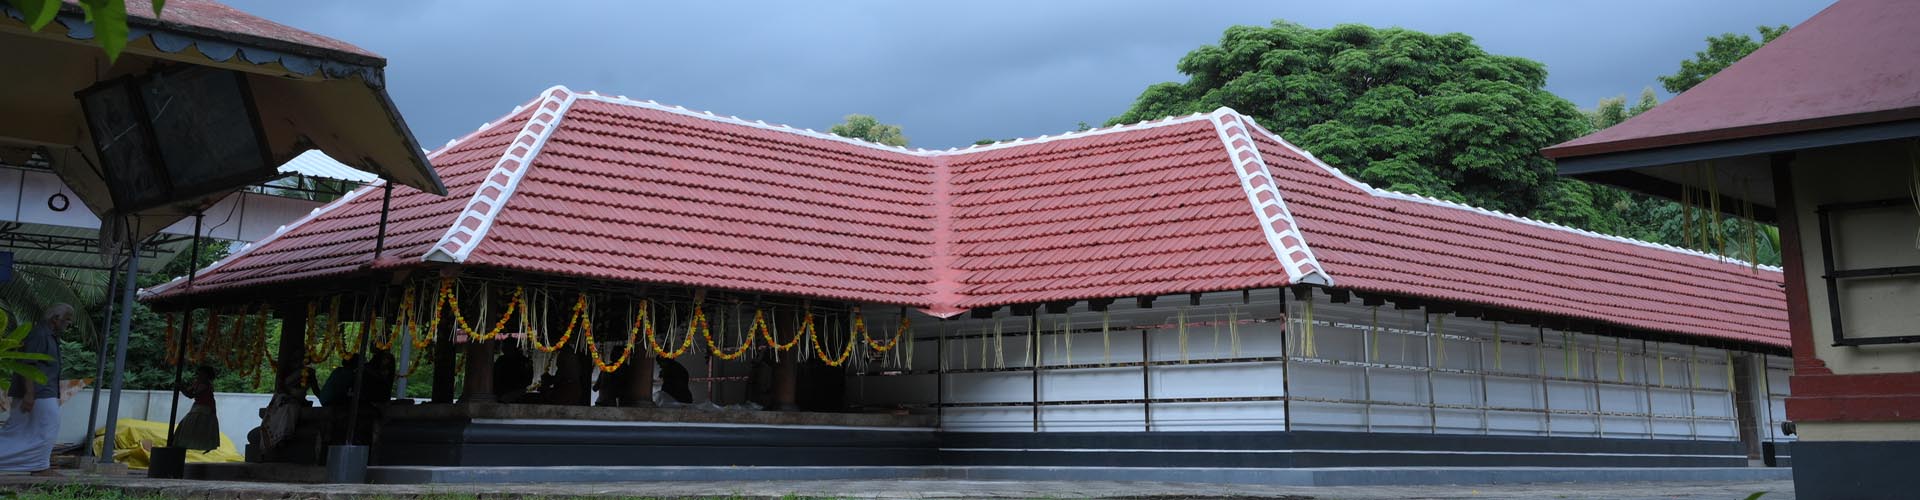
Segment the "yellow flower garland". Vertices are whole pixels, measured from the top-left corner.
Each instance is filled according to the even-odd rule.
[[[442,298],[445,304],[451,304],[452,314],[458,327],[467,333],[475,341],[489,341],[498,337],[506,327],[506,325],[522,302],[524,287],[517,287],[515,292],[507,306],[507,310],[494,325],[491,330],[483,334],[473,329],[461,314],[457,294],[452,292],[451,279],[443,279],[442,292]]]
[[[710,328],[706,328],[706,320],[703,312],[696,312],[696,321],[700,322],[710,352],[713,356],[722,360],[730,361],[742,357],[754,346],[754,335],[748,334],[741,345],[732,352],[728,352],[721,348],[714,339]]]
[[[680,346],[674,351],[665,351],[658,342],[651,328],[647,336],[650,348],[660,357],[667,359],[674,359],[684,354],[690,350],[695,332],[698,328],[705,326],[705,319],[697,304],[694,308],[695,316],[689,327],[688,335],[683,340]],[[641,303],[642,315],[648,308],[648,302],[642,299]],[[668,326],[669,334],[671,334],[671,325]]]
[[[756,308],[753,327],[748,332],[749,337],[756,331],[760,332],[765,339],[768,346],[777,351],[787,351],[792,349],[800,343],[801,335],[795,334],[787,344],[780,344],[777,340],[777,335],[770,327],[764,318],[763,311]],[[811,321],[810,313],[807,320]]]
[[[653,324],[647,318],[646,310],[643,306],[636,315],[634,324],[631,328],[627,339],[621,354],[616,362],[609,364],[604,361],[595,342],[591,322],[585,326],[584,331],[592,361],[597,368],[606,373],[611,373],[617,371],[630,359],[640,331],[644,328],[650,338],[653,332]]]
[[[166,325],[165,330],[165,361],[170,366],[178,365],[180,360],[181,350],[178,345],[178,331],[176,327],[176,323],[177,315],[173,313],[165,314]]]
[[[544,353],[550,353],[558,351],[566,345],[572,336],[576,326],[580,324],[585,314],[586,302],[586,295],[583,291],[578,296],[577,300],[572,309],[572,314],[567,327],[563,334],[557,342],[550,346],[546,346],[541,343],[539,329],[532,329],[527,334],[530,343],[533,348]],[[527,308],[522,308],[521,313],[524,322]],[[590,320],[588,327],[590,332]]]
[[[317,324],[319,315],[317,313],[318,301],[311,301],[308,306],[305,344],[307,365],[317,364],[325,361],[330,357],[331,351],[326,349],[328,345],[327,333],[334,327],[330,324],[321,329]],[[334,297],[328,313],[328,323],[337,323],[336,315],[338,310],[340,298]]]
[[[415,349],[425,349],[436,340],[439,330],[443,302],[436,295],[427,327],[423,330],[415,329],[412,341]],[[418,321],[418,315],[417,310],[412,316],[412,321]]]
[[[879,342],[872,338],[858,309],[856,307],[854,329],[865,339],[865,343],[876,352],[885,353],[899,346],[901,340],[910,326],[909,318],[904,313],[901,317],[900,326],[890,341],[883,343]]]
[[[840,355],[836,358],[830,358],[825,351],[818,334],[809,321],[807,325],[808,333],[814,338],[811,342],[813,349],[819,360],[831,367],[838,367],[845,363],[853,354],[856,339],[850,332],[850,336]],[[858,315],[855,323],[859,322]]]

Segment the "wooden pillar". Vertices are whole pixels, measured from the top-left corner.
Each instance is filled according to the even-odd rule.
[[[453,321],[443,321],[432,346],[433,368],[431,403],[440,404],[451,404],[455,401],[456,381],[456,352],[453,340],[456,330]]]
[[[796,342],[793,349],[780,353],[774,372],[774,403],[771,408],[778,411],[796,411],[800,409],[797,403],[797,387],[800,351],[802,346]],[[772,320],[775,332],[786,332],[776,336],[782,344],[790,342],[799,334],[800,324],[796,314],[781,315],[775,314]],[[804,315],[806,311],[801,311],[797,315]]]
[[[307,355],[305,343],[306,323],[309,319],[305,303],[284,303],[275,305],[274,310],[278,311],[282,322],[280,342],[277,351],[275,373],[276,377],[274,386],[277,392],[281,386],[280,381],[288,380],[289,376],[296,377],[305,368]],[[316,388],[320,381],[309,380],[306,385]]]
[[[464,403],[490,403],[495,401],[495,396],[492,392],[494,383],[491,371],[494,351],[492,343],[470,338],[464,347],[467,355],[465,374],[464,395],[460,401]]]
[[[592,368],[585,355],[570,348],[556,352],[556,373],[557,381],[554,387],[555,394],[542,394],[543,400],[550,404],[569,405],[584,405],[591,402],[591,387],[587,380],[591,373],[584,371]]]

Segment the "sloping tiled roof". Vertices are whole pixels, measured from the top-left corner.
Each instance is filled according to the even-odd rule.
[[[1547,157],[1566,158],[1908,120],[1920,119],[1920,38],[1913,33],[1913,25],[1920,20],[1920,2],[1909,0],[1841,0],[1717,74],[1671,100],[1613,127],[1545,149]]]
[[[1053,137],[947,151],[910,150],[555,87],[530,104],[433,154],[453,195],[439,198],[396,187],[387,251],[379,262],[370,261],[380,196],[369,186],[202,272],[191,291],[177,281],[148,292],[148,299],[240,290],[281,282],[440,262],[543,274],[792,295],[919,307],[940,315],[999,305],[1227,290],[1309,283],[1584,319],[1643,329],[1778,346],[1787,346],[1781,273],[1675,248],[1593,234],[1456,204],[1381,191],[1351,180],[1231,110]]]

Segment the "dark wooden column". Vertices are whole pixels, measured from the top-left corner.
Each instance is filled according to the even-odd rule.
[[[797,394],[799,359],[801,346],[796,343],[793,349],[778,353],[779,357],[774,370],[773,377],[774,404],[771,409],[779,411],[798,411]],[[800,325],[798,319],[792,314],[785,315],[775,314],[771,322],[778,340],[783,344],[790,342],[799,332]]]
[[[288,380],[289,375],[295,377],[305,368],[307,355],[305,343],[306,327],[308,316],[305,303],[283,303],[273,306],[282,321],[280,343],[277,349],[274,387],[277,392],[281,386],[280,381]],[[310,381],[306,382],[310,386],[317,386],[319,381]]]
[[[489,403],[494,402],[492,369],[494,348],[491,342],[478,341],[470,338],[464,347],[467,355],[465,366],[466,373],[462,403]]]
[[[440,330],[431,346],[433,371],[431,399],[431,403],[440,404],[450,404],[455,401],[456,385],[456,352],[453,340],[456,328],[451,320],[443,320]]]

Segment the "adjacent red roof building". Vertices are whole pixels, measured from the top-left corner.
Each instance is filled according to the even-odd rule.
[[[1685,250],[1590,233],[1447,202],[1377,190],[1350,179],[1232,110],[958,150],[928,151],[880,146],[824,134],[558,87],[431,155],[452,195],[444,198],[396,187],[385,256],[371,261],[381,197],[366,187],[201,272],[192,291],[178,281],[147,292],[150,299],[168,300],[189,294],[242,291],[287,282],[439,263],[608,280],[659,283],[910,306],[945,315],[977,307],[1311,284],[1582,319],[1633,328],[1780,347],[1787,345],[1780,272]]]

